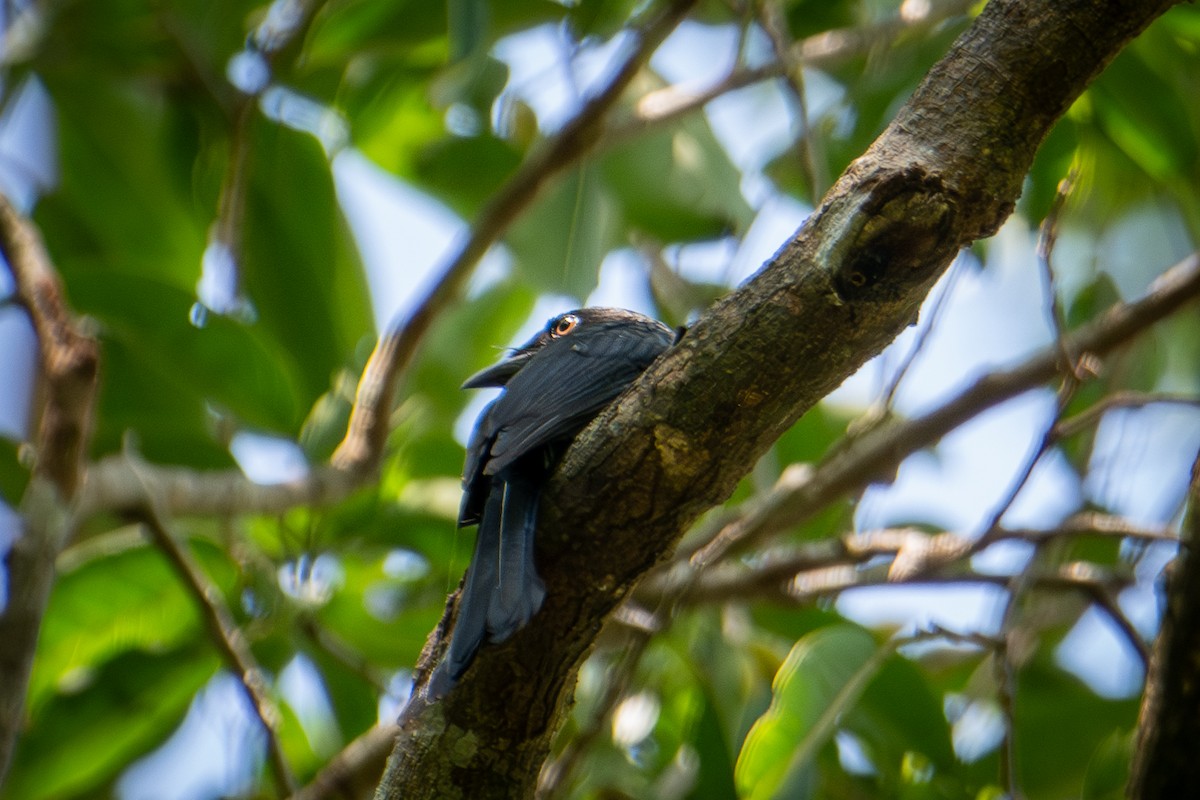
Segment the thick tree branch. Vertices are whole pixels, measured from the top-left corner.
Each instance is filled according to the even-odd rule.
[[[698,513],[724,500],[768,446],[804,412],[913,322],[923,297],[962,245],[993,232],[1010,213],[1038,144],[1088,83],[1126,43],[1173,3],[1165,1],[1098,5],[1084,0],[994,0],[933,69],[891,126],[841,178],[799,233],[752,280],[704,314],[680,345],[649,370],[625,398],[602,414],[572,447],[546,492],[539,529],[539,555],[548,601],[533,623],[503,645],[483,650],[456,690],[441,703],[410,708],[378,797],[528,796],[571,696],[577,670],[603,621],[638,578],[664,557]]]

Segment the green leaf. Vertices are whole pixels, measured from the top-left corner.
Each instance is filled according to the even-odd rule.
[[[24,445],[0,436],[0,501],[14,508],[18,505],[24,493],[31,476],[29,467],[23,462],[21,449]]]
[[[59,694],[41,708],[23,735],[5,787],[6,797],[23,800],[108,795],[100,790],[115,779],[130,763],[162,742],[181,720],[193,696],[218,669],[218,660],[212,648],[190,648],[157,654],[128,650],[98,668],[89,686],[83,691]]]
[[[840,716],[853,708],[881,666],[889,650],[881,649],[867,631],[853,625],[838,625],[818,630],[798,641],[774,679],[772,705],[749,732],[737,761],[735,777],[740,797],[756,800],[777,797],[787,787],[795,790],[811,768],[819,750],[832,740]]]
[[[564,179],[557,182],[512,226],[506,240],[514,252],[518,274],[541,292],[567,294],[580,299],[585,298],[597,284],[599,267],[605,255],[613,248],[623,244],[619,206],[595,169],[586,165],[572,170]]]
[[[423,187],[440,198],[465,217],[474,217],[482,206],[494,193],[519,164],[521,155],[506,141],[490,136],[446,137],[432,143],[420,152],[414,164],[415,177]]]
[[[487,34],[489,17],[488,4],[483,0],[447,0],[446,4],[450,45],[450,61],[459,61],[483,49]]]
[[[677,126],[645,134],[604,154],[600,160],[600,168],[607,185],[615,195],[629,225],[664,242],[693,241],[746,231],[754,214],[740,191],[741,176],[703,118],[689,117]]]
[[[336,372],[351,361],[360,338],[374,334],[372,318],[363,272],[335,196],[329,163],[315,138],[265,121],[255,126],[250,163],[252,182],[244,231],[244,286],[260,316],[256,324],[277,343],[280,362],[294,376],[301,393],[300,409],[307,409],[329,386]]]
[[[1115,731],[1097,746],[1086,771],[1082,796],[1083,800],[1121,800],[1126,797],[1125,791],[1134,750],[1134,734],[1125,732]]]
[[[847,715],[846,724],[869,748],[875,764],[902,777],[905,765],[918,754],[939,774],[953,774],[958,764],[952,745],[949,725],[943,710],[941,695],[932,688],[922,672],[911,660],[895,654],[885,662],[864,692],[857,708]]]
[[[1048,653],[1040,652],[1038,657],[1019,673],[1015,700],[1016,726],[1014,737],[1020,784],[1031,797],[1075,797],[1081,795],[1085,778],[1098,747],[1116,731],[1131,730],[1136,723],[1137,699],[1113,701],[1100,698],[1078,679],[1056,667]]]
[[[149,366],[168,382],[158,392],[202,406],[208,403],[248,425],[285,433],[294,430],[298,422],[301,397],[300,377],[287,369],[289,354],[262,326],[245,326],[217,315],[210,315],[202,328],[189,322],[189,310],[195,301],[193,293],[153,279],[110,271],[100,275],[81,276],[71,283],[79,306],[105,323],[104,341],[118,340],[137,363],[130,366],[137,372]],[[139,399],[125,395],[130,402],[122,407],[136,419]],[[161,403],[162,397],[145,397],[147,404]]]
[[[100,666],[130,650],[158,652],[180,647],[196,637],[200,628],[194,602],[161,552],[151,547],[135,527],[96,537],[65,551],[60,558],[60,571],[42,624],[27,701],[28,712],[36,717],[55,692],[80,683],[91,684]],[[189,544],[202,559],[207,575],[219,585],[229,586],[233,577],[223,556],[211,546],[198,542]]]

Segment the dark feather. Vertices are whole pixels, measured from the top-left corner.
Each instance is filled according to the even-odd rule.
[[[469,442],[463,480],[464,494],[459,516],[459,526],[479,524],[475,549],[460,595],[450,646],[431,678],[427,691],[433,698],[445,695],[467,668],[483,641],[501,642],[523,627],[541,606],[546,591],[534,563],[534,534],[541,489],[561,448],[675,341],[675,332],[648,317],[619,309],[589,308],[554,317],[544,330],[501,362],[470,377],[464,387],[503,386],[505,391],[482,412]]]

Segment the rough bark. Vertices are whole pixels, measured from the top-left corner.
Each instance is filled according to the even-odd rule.
[[[753,279],[705,313],[675,350],[651,369],[622,401],[607,411],[573,445],[547,492],[539,528],[539,560],[548,591],[547,605],[530,626],[500,647],[486,648],[445,703],[410,708],[377,798],[530,797],[553,735],[570,704],[577,671],[605,618],[639,577],[667,555],[696,515],[727,498],[764,450],[802,414],[914,321],[923,297],[962,246],[992,233],[1010,213],[1037,148],[1054,123],[1121,48],[1173,2],[993,0],[928,76],[883,135],[839,180],[806,224]]]
[[[1200,550],[1200,457],[1194,462],[1188,498],[1189,510],[1183,533],[1183,547],[1168,571],[1165,612],[1155,648],[1143,696],[1134,758],[1127,795],[1138,800],[1170,799],[1200,796],[1200,760],[1195,756],[1200,739]]]

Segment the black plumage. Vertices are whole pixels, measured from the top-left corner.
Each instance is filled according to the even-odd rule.
[[[459,517],[459,526],[479,524],[474,553],[462,587],[450,645],[429,681],[427,692],[434,699],[447,693],[467,668],[483,641],[501,642],[523,627],[541,606],[546,592],[535,566],[533,538],[541,489],[561,452],[574,436],[672,344],[676,333],[649,317],[622,309],[584,308],[556,316],[542,331],[502,361],[468,378],[463,388],[503,387],[504,391],[481,413],[469,442],[463,477],[464,492]]]

